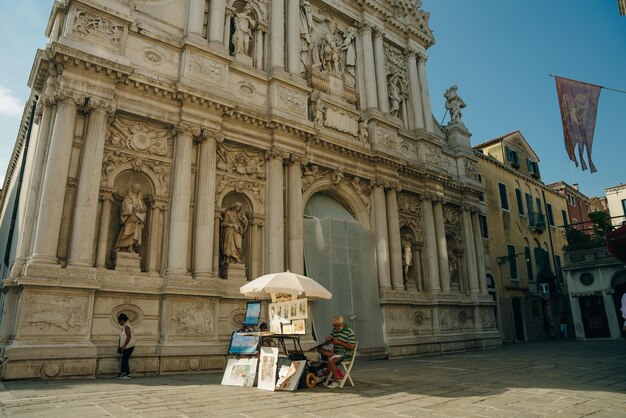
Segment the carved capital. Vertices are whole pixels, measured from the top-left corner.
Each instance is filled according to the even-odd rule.
[[[293,154],[290,154],[287,162],[289,166],[294,165],[299,165],[301,166],[306,164],[307,160],[305,156],[297,154],[291,153]]]
[[[383,28],[381,28],[377,26],[372,26],[371,31],[372,29],[372,34],[374,39],[382,38],[384,34]]]
[[[357,27],[359,34],[371,33],[372,30],[374,26],[367,22],[361,22]]]
[[[76,107],[82,106],[85,102],[86,98],[84,94],[81,94],[73,90],[66,87],[61,87],[56,90],[55,96],[56,102],[60,102]]]
[[[210,139],[214,140],[219,143],[223,143],[224,139],[223,135],[220,131],[216,131],[211,129],[203,128],[201,134],[198,136],[197,141],[199,143],[204,141]]]
[[[189,136],[196,137],[200,136],[202,132],[202,128],[196,125],[181,121],[173,128],[172,133],[175,136]]]
[[[404,56],[407,61],[412,60],[414,60],[418,54],[418,52],[416,49],[408,47],[404,52]]]
[[[107,189],[104,189],[100,191],[100,199],[103,201],[111,201],[111,203],[114,199],[113,194],[115,193],[111,190]]]
[[[418,55],[418,61],[423,64],[425,64],[428,58],[425,52],[419,52]]]
[[[288,158],[289,155],[280,150],[273,146],[270,150],[266,151],[265,156],[266,160],[275,159],[283,160],[287,158]]]
[[[377,176],[372,181],[372,187],[377,188],[385,188],[386,186],[389,182],[381,177]]]
[[[86,110],[90,112],[92,111],[97,112],[99,111],[104,112],[110,117],[115,113],[116,107],[112,100],[91,97],[86,105]]]

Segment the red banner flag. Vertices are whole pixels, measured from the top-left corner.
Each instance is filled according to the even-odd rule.
[[[570,159],[578,165],[574,148],[577,146],[582,169],[586,170],[587,166],[583,158],[583,148],[586,148],[590,169],[592,173],[597,171],[592,161],[591,156],[592,146],[596,120],[597,110],[601,86],[586,83],[559,77],[555,77],[564,135],[565,146]]]

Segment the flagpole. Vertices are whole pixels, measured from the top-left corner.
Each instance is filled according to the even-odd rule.
[[[626,91],[612,88],[607,87],[599,85],[597,86],[603,89],[617,92],[626,94]],[[550,77],[557,78],[555,77],[566,78],[564,77],[556,76],[552,74],[549,74]],[[591,83],[586,83],[589,84],[593,84]]]

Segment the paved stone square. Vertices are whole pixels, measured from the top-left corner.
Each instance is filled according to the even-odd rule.
[[[153,377],[138,377],[124,381],[113,379],[40,381],[9,381],[0,386],[0,403],[4,416],[43,417],[272,417],[282,416],[399,417],[423,416],[444,417],[626,417],[626,340],[589,342],[557,341],[511,345],[491,350],[400,359],[356,362],[352,375],[357,386],[340,389],[315,388],[293,392],[270,392],[258,389],[220,386],[221,374],[185,375]]]

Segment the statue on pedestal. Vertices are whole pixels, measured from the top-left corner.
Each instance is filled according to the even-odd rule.
[[[252,15],[252,6],[248,3],[244,8],[243,12],[237,13],[234,15],[235,29],[233,36],[233,41],[235,56],[242,54],[248,56],[249,54],[249,46],[252,35],[252,29],[256,24],[256,23]]]
[[[139,184],[133,184],[127,194],[123,201],[121,211],[121,219],[122,227],[115,248],[115,252],[120,252],[137,253],[142,243],[142,233],[146,217],[146,213],[147,209],[143,201],[143,198]]]
[[[462,99],[457,93],[458,87],[454,85],[447,89],[444,95],[446,99],[445,108],[450,111],[451,123],[461,122],[462,115],[461,110],[466,107],[465,103]]]
[[[233,264],[242,264],[242,246],[244,234],[249,222],[245,214],[241,211],[242,207],[242,203],[236,202],[227,209],[222,216],[222,238],[221,236],[223,258],[222,263],[226,265]]]
[[[406,284],[409,280],[409,270],[413,264],[413,259],[412,240],[410,234],[405,234],[402,239],[401,248],[402,246],[402,257],[403,273],[404,283]]]
[[[391,76],[388,81],[388,94],[390,105],[390,115],[396,117],[397,117],[400,107],[401,99],[402,101],[401,89],[399,85],[399,75],[396,73]]]

